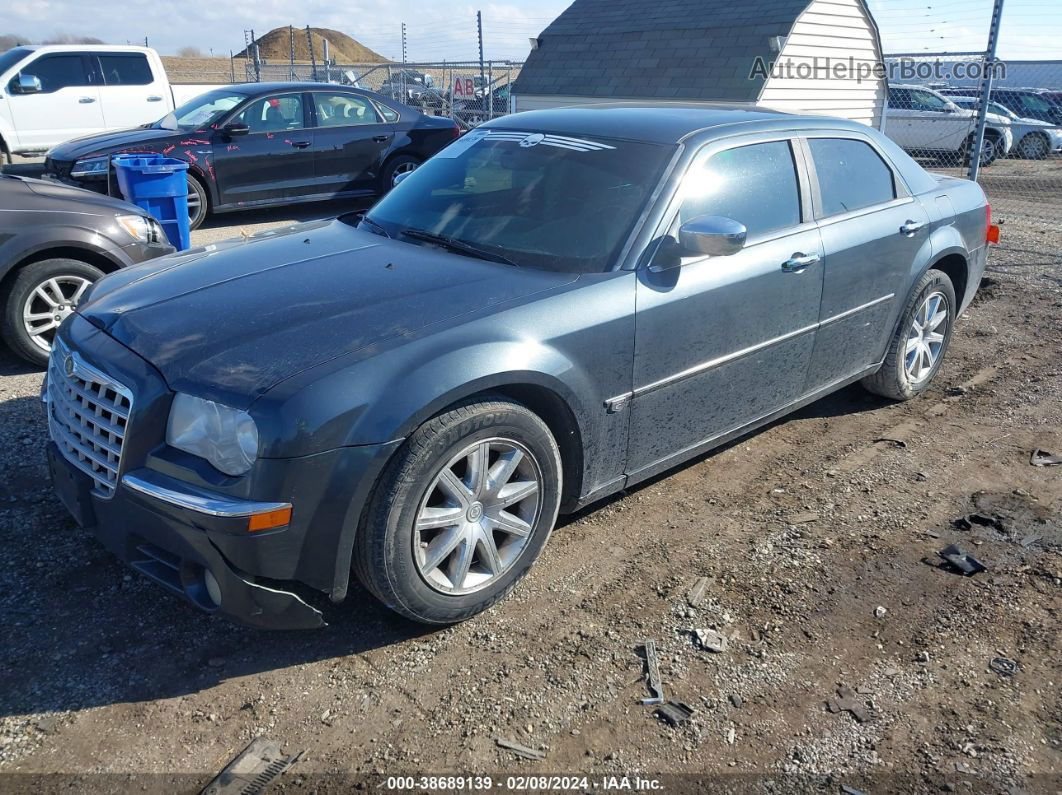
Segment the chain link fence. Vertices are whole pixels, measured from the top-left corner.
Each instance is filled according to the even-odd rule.
[[[896,54],[885,58],[890,80],[884,132],[931,171],[976,178],[988,196],[997,219],[1031,232],[1022,235],[1023,245],[1042,246],[1041,253],[1059,254],[1056,235],[1050,233],[1062,216],[1062,62],[988,63],[983,53],[954,55]],[[977,169],[973,169],[980,111],[985,113],[984,135]],[[986,98],[984,74],[992,69],[992,90]]]
[[[510,89],[523,64],[509,61],[417,62],[377,64],[349,64],[301,62],[266,63],[259,60],[247,60],[242,78],[248,82],[286,81],[293,80],[336,83],[353,86],[376,92],[428,114],[452,117],[465,128],[470,128],[490,119],[511,112]]]

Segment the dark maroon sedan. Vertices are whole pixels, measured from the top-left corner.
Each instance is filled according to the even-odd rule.
[[[338,198],[372,197],[387,192],[399,175],[410,171],[459,136],[459,129],[451,119],[424,115],[400,103],[365,90],[324,83],[257,83],[219,88],[196,97],[156,123],[143,127],[76,138],[49,151],[44,176],[103,193],[118,194],[110,156],[128,152],[159,152],[188,162],[190,227],[197,228],[210,213]]]

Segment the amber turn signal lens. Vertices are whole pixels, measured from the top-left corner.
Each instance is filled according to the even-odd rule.
[[[287,507],[263,513],[253,514],[248,517],[248,531],[253,532],[276,528],[289,524],[291,519],[292,511],[292,506]]]
[[[987,242],[993,244],[997,244],[1000,242],[1001,232],[999,225],[989,225],[987,233]]]

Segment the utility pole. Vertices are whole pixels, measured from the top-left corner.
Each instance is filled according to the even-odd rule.
[[[407,28],[406,23],[402,22],[401,25],[401,44],[402,62],[407,63]]]
[[[977,181],[981,163],[981,155],[984,142],[986,119],[993,84],[996,65],[996,57],[1004,0],[994,0],[987,47],[983,64],[984,68],[980,92],[980,100],[974,138],[974,144],[970,153],[971,158],[968,175],[970,180]]]

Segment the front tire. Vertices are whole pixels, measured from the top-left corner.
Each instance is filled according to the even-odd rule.
[[[426,422],[405,443],[385,469],[358,534],[353,563],[356,576],[381,602],[404,616],[429,625],[461,622],[491,607],[511,591],[536,560],[555,523],[561,498],[562,464],[558,446],[545,423],[523,405],[503,399],[482,399],[463,404]]]
[[[1026,159],[1039,160],[1046,159],[1050,151],[1050,144],[1048,139],[1043,135],[1039,133],[1031,133],[1023,138],[1020,143],[1018,149],[1022,157]]]
[[[8,282],[0,297],[3,316],[0,320],[0,335],[12,351],[25,360],[42,367],[46,366],[52,341],[60,323],[75,310],[85,290],[93,283],[104,275],[102,271],[82,261],[64,258],[55,258],[32,263],[19,269]]]
[[[926,390],[939,370],[950,342],[958,305],[951,279],[942,271],[930,269],[919,281],[912,292],[897,329],[890,343],[884,363],[879,371],[863,379],[861,383],[868,391],[894,400],[905,401],[917,396]]]

